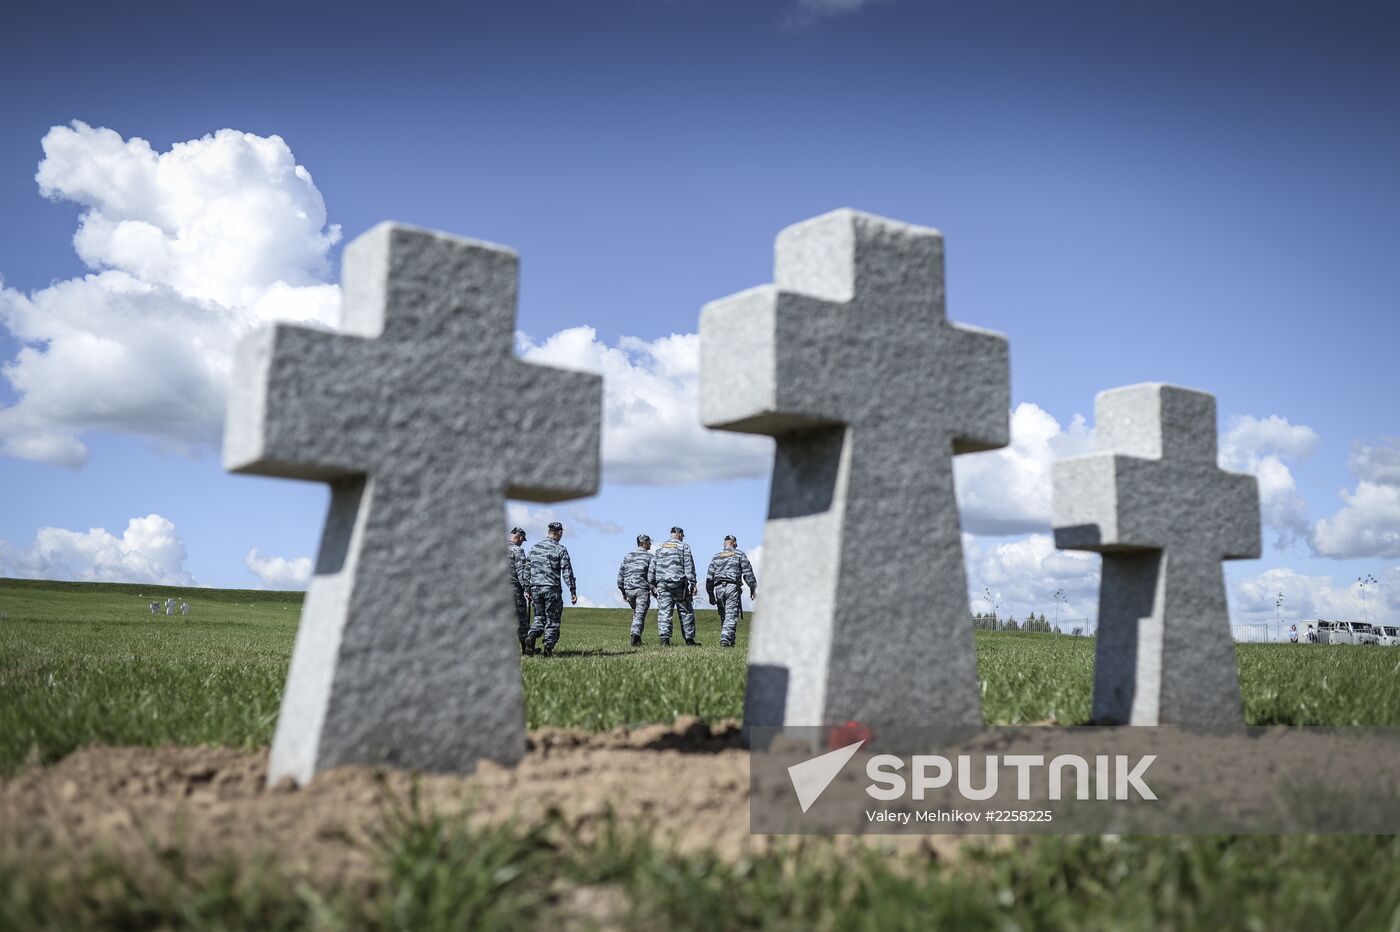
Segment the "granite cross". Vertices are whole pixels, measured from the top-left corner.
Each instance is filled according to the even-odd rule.
[[[1006,445],[1009,431],[1008,346],[1003,336],[948,322],[944,306],[942,238],[937,231],[843,209],[787,228],[776,238],[774,283],[710,304],[701,312],[701,418],[708,427],[774,436],[777,442],[765,538],[765,590],[753,624],[745,725],[822,725],[852,721],[877,725],[980,725],[981,713],[951,456]]]
[[[1096,402],[1096,454],[1059,461],[1053,466],[1053,505],[1056,546],[1103,553],[1092,719],[1102,724],[1236,726],[1243,724],[1234,647],[1231,636],[1221,560],[1259,557],[1261,529],[1257,479],[1218,468],[1215,400],[1210,394],[1162,384],[1142,384],[1099,393]]]
[[[509,763],[519,759],[525,744],[522,692],[511,598],[499,545],[506,496],[546,502],[593,493],[598,485],[602,379],[522,362],[513,351],[518,259],[510,249],[393,224],[381,224],[344,249],[342,333],[281,324],[250,333],[237,347],[224,449],[225,465],[233,471],[328,482],[332,498],[312,581],[308,590],[271,755],[269,782],[288,776],[302,783],[323,769],[346,763],[380,763],[433,771],[463,771],[483,757]]]

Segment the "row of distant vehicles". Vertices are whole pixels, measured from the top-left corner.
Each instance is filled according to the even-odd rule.
[[[1307,623],[1307,633],[1299,638],[1312,642],[1326,644],[1366,644],[1400,647],[1400,627],[1390,625],[1370,624],[1362,622],[1319,620]]]

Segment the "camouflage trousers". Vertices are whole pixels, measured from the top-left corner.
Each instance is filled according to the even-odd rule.
[[[512,586],[517,624],[517,638],[522,641],[527,638],[530,627],[531,618],[530,613],[530,605],[522,588],[518,586]]]
[[[737,627],[741,619],[742,605],[741,599],[742,591],[740,584],[728,582],[717,582],[713,588],[714,601],[722,620],[720,639],[722,643],[733,644],[736,637]]]
[[[534,612],[534,619],[528,631],[527,638],[532,644],[542,636],[544,648],[551,648],[559,641],[563,608],[562,593],[561,589],[532,587],[532,596]]]
[[[635,636],[639,636],[643,633],[646,614],[650,606],[650,592],[647,588],[626,590],[625,593],[626,601],[633,611],[630,633]]]
[[[658,585],[658,617],[657,622],[658,634],[661,639],[669,640],[672,634],[672,613],[679,614],[683,636],[687,639],[694,639],[696,631],[696,621],[693,606],[693,602],[688,584],[683,583],[674,587]]]

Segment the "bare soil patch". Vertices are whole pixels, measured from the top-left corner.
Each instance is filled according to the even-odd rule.
[[[477,823],[537,824],[553,808],[584,837],[614,820],[624,828],[647,832],[658,845],[684,853],[708,850],[730,860],[765,851],[789,840],[749,834],[749,762],[735,722],[713,727],[684,717],[674,723],[597,734],[546,728],[530,733],[528,754],[515,769],[486,763],[470,776],[448,776],[351,766],[323,773],[306,788],[266,786],[267,752],[212,747],[86,748],[49,767],[29,767],[0,785],[0,843],[13,853],[64,858],[101,853],[127,860],[153,857],[174,849],[199,860],[273,855],[283,870],[324,881],[354,881],[371,868],[370,835],[393,807],[405,805],[414,793],[424,810],[452,816],[466,811]],[[944,837],[837,839],[836,846],[873,845],[920,857],[945,856],[969,840]]]

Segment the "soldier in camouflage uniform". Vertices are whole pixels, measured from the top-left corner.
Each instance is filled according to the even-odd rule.
[[[642,534],[636,538],[637,548],[626,555],[620,565],[617,578],[617,585],[627,603],[634,610],[630,633],[632,646],[640,646],[646,613],[649,607],[652,593],[648,579],[648,573],[652,560],[650,536]]]
[[[529,553],[527,565],[528,579],[531,588],[534,611],[534,619],[527,634],[526,653],[534,653],[537,640],[543,637],[542,656],[550,656],[559,639],[563,607],[561,581],[568,586],[571,594],[571,604],[577,604],[576,582],[568,552],[559,542],[563,535],[563,524],[555,522],[549,524],[547,538],[535,544]]]
[[[520,642],[522,653],[530,653],[527,643],[527,637],[530,625],[530,594],[528,580],[527,558],[521,546],[526,539],[526,532],[521,527],[513,527],[510,532],[510,541],[508,545],[508,573],[512,589],[517,620],[517,636]]]
[[[698,590],[692,550],[684,541],[684,530],[673,526],[670,539],[657,548],[648,572],[648,582],[658,599],[658,631],[660,645],[669,646],[672,629],[672,611],[680,616],[683,635],[687,646],[701,646],[695,638],[696,625],[692,599]]]
[[[710,603],[716,605],[722,618],[720,647],[733,647],[742,609],[742,597],[741,582],[749,587],[751,600],[756,596],[756,579],[746,554],[737,548],[737,538],[731,535],[724,537],[724,549],[715,555],[708,567],[706,588]]]

